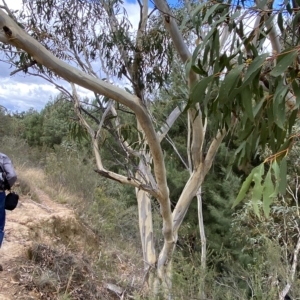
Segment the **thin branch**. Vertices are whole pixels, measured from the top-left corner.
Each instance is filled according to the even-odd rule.
[[[79,109],[83,111],[85,114],[86,115],[88,116],[95,121],[98,126],[100,123],[98,119],[92,114],[88,111],[82,106],[80,104],[80,108]]]
[[[149,20],[150,17],[157,9],[155,6],[154,9],[149,13],[148,18]]]
[[[110,99],[105,110],[102,116],[101,120],[99,124],[99,132],[98,130],[96,137],[94,138],[98,138],[98,137],[105,121],[105,119],[110,111],[113,104],[113,101],[111,100]]]
[[[28,72],[28,75],[39,77],[40,77],[45,80],[54,85],[56,88],[57,89],[62,93],[66,95],[71,99],[72,99],[72,95],[67,89],[62,86],[58,84],[50,78],[42,74],[38,74],[30,72]]]
[[[30,67],[34,66],[37,62],[34,60],[30,61],[30,62],[15,70],[10,73],[10,77],[11,76],[21,71],[25,71],[23,72],[27,73],[29,67]]]
[[[95,157],[96,158],[97,168],[99,168],[94,171],[98,173],[102,176],[118,182],[124,184],[130,185],[136,188],[143,190],[147,192],[156,198],[158,198],[157,191],[152,188],[152,187],[145,184],[141,183],[137,180],[132,180],[132,179],[116,173],[106,170],[103,165],[98,146],[98,138],[100,129],[99,127],[98,132],[95,132],[83,117],[80,111],[80,107],[79,98],[74,84],[71,83],[73,93],[73,97],[75,102],[75,111],[81,123],[86,129],[92,139],[93,148]]]
[[[187,170],[189,169],[188,166],[179,152],[176,146],[170,137],[167,135],[166,139],[172,147],[180,160],[184,166]]]

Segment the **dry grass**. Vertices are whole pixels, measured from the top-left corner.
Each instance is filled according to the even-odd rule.
[[[106,224],[95,232],[86,224],[90,221],[86,219],[85,225],[77,218],[75,212],[72,216],[63,214],[61,215],[56,215],[41,221],[38,226],[34,225],[31,229],[31,239],[35,241],[36,245],[29,251],[29,260],[26,267],[22,266],[25,273],[21,270],[17,271],[22,275],[23,281],[22,285],[31,290],[36,290],[40,293],[44,293],[51,299],[63,300],[76,299],[114,299],[113,293],[109,292],[105,287],[107,283],[116,285],[131,294],[136,290],[140,289],[143,276],[143,263],[141,259],[142,255],[139,250],[134,244],[126,242],[122,237],[115,234],[108,236],[106,230],[112,225]],[[61,204],[66,204],[74,207],[74,204],[79,204],[83,201],[75,195],[73,195],[65,188],[56,184],[51,183],[44,174],[42,170],[33,168],[29,169],[24,168],[20,173],[20,191],[22,186],[22,193],[34,200],[33,195],[39,199],[38,205],[43,205],[43,196],[40,191],[45,192],[50,198]],[[84,298],[78,298],[72,288],[64,290],[66,286],[67,279],[62,279],[61,274],[56,271],[60,269],[66,277],[70,278],[72,273],[72,269],[65,270],[66,259],[76,258],[76,262],[81,259],[83,254],[89,261],[89,266],[88,273],[92,272],[93,276],[97,278],[99,287],[102,283],[102,294],[106,297],[92,298],[86,294]],[[49,253],[49,259],[55,259],[55,271],[47,265],[43,270],[41,264],[40,256],[35,253],[37,249],[41,250],[41,247],[45,247],[44,253]],[[26,274],[28,268],[35,275],[30,279]],[[102,207],[108,209],[111,204],[107,198],[108,204]],[[61,259],[57,259],[56,253],[63,257]],[[98,218],[102,218],[99,214]],[[59,266],[62,262],[63,266]],[[73,269],[77,270],[75,266]],[[109,232],[113,233],[110,229]]]
[[[12,156],[18,176],[18,182],[14,190],[25,198],[29,198],[43,207],[43,192],[56,202],[73,208],[80,216],[80,220],[74,213],[74,217],[51,217],[41,221],[37,226],[33,220],[34,225],[31,229],[31,239],[36,243],[29,252],[29,261],[18,270],[22,280],[21,285],[26,288],[39,291],[40,295],[44,294],[44,299],[68,300],[72,299],[114,299],[114,295],[108,292],[105,286],[108,282],[114,284],[131,294],[135,290],[139,290],[143,275],[143,266],[142,255],[136,241],[138,232],[130,233],[137,228],[132,228],[132,217],[124,216],[128,209],[119,205],[120,199],[114,199],[101,193],[94,196],[94,188],[98,179],[93,178],[94,182],[85,183],[84,187],[90,191],[90,196],[85,199],[77,192],[82,190],[82,186],[77,184],[78,180],[87,177],[92,178],[82,173],[78,179],[74,174],[73,166],[62,166],[63,174],[63,181],[58,180],[61,171],[57,168],[56,160],[50,162],[51,170],[46,174],[41,168],[30,167],[27,158],[22,161],[21,157],[16,153]],[[80,298],[76,296],[80,294],[72,285],[77,279],[77,285],[80,285],[78,277],[75,281],[73,271],[84,270],[84,261],[81,261],[83,252],[88,262],[87,276],[98,277],[98,286],[102,287],[102,297],[94,298],[86,294]],[[46,254],[56,263],[52,266],[48,260],[46,265],[42,267],[41,262],[46,257],[39,257]],[[73,265],[73,269],[66,269],[64,264],[68,262]],[[73,183],[68,186],[61,184],[67,180]],[[130,241],[126,240],[123,235],[130,236]],[[74,184],[78,187],[71,191]],[[81,280],[89,280],[90,277],[86,277]],[[83,173],[84,168],[80,168]]]
[[[43,181],[44,177],[42,171],[38,169],[26,169],[23,167],[17,167],[18,180],[13,189],[20,195],[26,196],[33,200],[33,201],[40,202],[40,199],[35,187],[38,186],[43,186]]]
[[[54,200],[60,203],[64,204],[74,202],[74,200],[79,201],[76,196],[71,194],[68,190],[61,185],[55,185],[50,182],[44,173],[42,169],[34,168],[26,168],[23,166],[17,166],[18,180],[15,190],[21,194],[28,196],[33,200],[37,202],[40,202],[39,196],[36,189],[41,189],[45,192]]]
[[[26,264],[18,267],[15,271],[18,275],[19,280],[22,279],[22,285],[29,291],[34,291],[40,295],[40,299],[62,299],[62,297],[75,300],[88,299],[92,300],[97,299],[102,299],[103,291],[99,289],[100,284],[88,258],[71,253],[62,247],[58,248],[54,248],[44,244],[34,244],[28,251],[28,257],[29,259]]]

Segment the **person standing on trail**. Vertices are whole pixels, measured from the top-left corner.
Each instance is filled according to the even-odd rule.
[[[6,155],[2,153],[0,153],[0,249],[4,238],[5,216],[6,218],[5,207],[5,201],[6,195],[5,191],[10,190],[12,186],[13,186],[17,179],[17,176],[11,161],[9,157]]]

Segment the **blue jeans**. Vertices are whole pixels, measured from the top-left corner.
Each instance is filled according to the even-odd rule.
[[[5,210],[5,199],[6,195],[5,192],[0,192],[0,247],[1,247],[4,237],[5,218],[6,217]]]

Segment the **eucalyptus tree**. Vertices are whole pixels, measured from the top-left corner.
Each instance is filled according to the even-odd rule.
[[[289,49],[283,49],[274,22],[282,32],[286,32],[285,22],[288,13],[293,25],[298,19],[298,10],[287,1],[273,8],[273,2],[258,1],[249,7],[243,2],[239,5],[223,2],[207,2],[185,1],[180,13],[171,9],[165,0],[155,0],[152,11],[147,0],[139,1],[140,19],[137,28],[133,30],[128,18],[122,1],[73,1],[47,0],[41,1],[24,1],[24,10],[20,13],[10,11],[4,1],[0,11],[0,42],[9,62],[17,67],[14,72],[24,71],[30,75],[38,75],[53,83],[73,100],[78,119],[90,136],[97,166],[96,172],[102,176],[135,188],[138,204],[140,229],[146,276],[155,293],[160,283],[170,295],[171,287],[171,261],[178,236],[178,231],[193,198],[197,196],[201,206],[201,186],[212,165],[215,156],[225,136],[237,134],[241,144],[236,152],[236,160],[241,165],[245,164],[254,153],[268,145],[273,153],[264,163],[253,169],[242,187],[235,204],[242,200],[252,183],[252,201],[254,209],[258,214],[258,201],[263,198],[264,210],[268,214],[272,200],[278,192],[285,190],[286,156],[295,139],[290,134],[296,118],[299,103],[298,62],[298,32],[290,41]],[[187,117],[188,121],[188,134],[186,138],[186,160],[174,145],[175,152],[186,166],[190,175],[173,210],[171,208],[163,150],[161,143],[179,116]],[[180,68],[185,70],[185,78],[180,82],[181,97],[162,123],[158,123],[152,111],[155,89],[168,88],[168,75],[178,62],[177,58],[181,60]],[[101,155],[100,142],[105,130],[113,134],[123,155],[124,172],[117,172],[107,169]],[[164,244],[158,251],[154,244],[151,206],[152,198],[158,201],[162,218]],[[92,115],[80,100],[75,84],[95,93],[98,115]],[[122,123],[124,113],[134,113],[136,123],[128,125]],[[71,92],[58,82],[58,77],[68,81],[72,88]],[[201,212],[199,208],[200,225],[202,238],[205,242]],[[120,86],[118,79],[126,79],[130,88]],[[212,138],[206,137],[207,126],[211,126]],[[273,50],[269,51],[264,47],[270,40]],[[254,23],[253,30],[246,30],[250,23]]]

